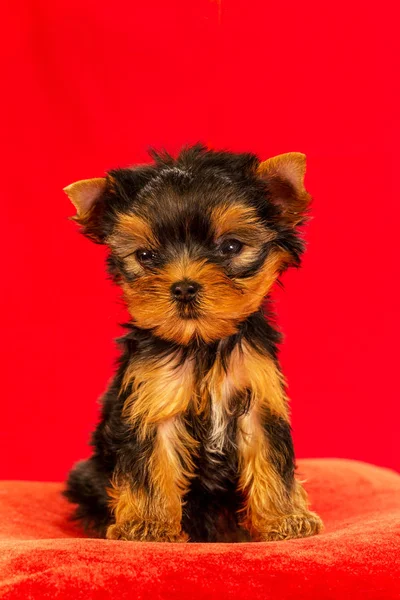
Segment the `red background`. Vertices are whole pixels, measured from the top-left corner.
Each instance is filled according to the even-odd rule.
[[[264,158],[286,151],[302,151],[308,155],[307,185],[314,197],[313,220],[307,231],[309,246],[302,270],[285,275],[286,291],[276,293],[279,321],[286,335],[282,358],[292,400],[294,433],[298,456],[349,457],[400,468],[400,454],[395,440],[398,429],[398,347],[399,341],[398,236],[399,207],[394,178],[399,159],[397,60],[394,42],[398,32],[393,5],[385,0],[376,5],[357,0],[267,2],[263,0],[169,0],[117,0],[112,3],[100,0],[14,1],[2,10],[3,102],[2,216],[1,339],[2,388],[0,477],[51,480],[62,479],[73,462],[88,454],[87,439],[99,413],[96,400],[107,384],[116,354],[113,340],[125,315],[117,293],[104,276],[104,249],[85,240],[66,217],[74,212],[61,188],[77,179],[102,176],[106,169],[145,160],[149,144],[175,151],[184,143],[201,140],[212,146],[255,152]]]

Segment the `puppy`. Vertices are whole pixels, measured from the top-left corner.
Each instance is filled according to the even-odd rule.
[[[310,198],[304,187],[305,155],[291,152],[260,162],[255,155],[213,151],[198,145],[183,149],[177,158],[152,151],[153,163],[110,171],[106,177],[79,181],[64,189],[77,211],[75,218],[88,238],[109,248],[108,270],[122,290],[132,319],[121,342],[122,351],[116,375],[103,399],[100,421],[92,436],[93,457],[76,465],[69,475],[65,496],[77,506],[75,517],[100,536],[112,539],[167,542],[269,541],[310,536],[321,531],[321,519],[308,509],[306,493],[295,477],[295,463],[285,386],[276,354],[280,336],[261,306],[278,277],[290,266],[299,266],[304,247],[299,230],[305,219]]]

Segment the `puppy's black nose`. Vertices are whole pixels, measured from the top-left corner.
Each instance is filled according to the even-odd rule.
[[[195,300],[197,294],[200,288],[199,284],[193,281],[189,280],[185,280],[174,283],[171,287],[171,292],[175,300],[182,302],[190,302]]]

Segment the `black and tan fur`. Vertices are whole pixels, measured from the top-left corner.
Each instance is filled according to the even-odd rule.
[[[308,510],[306,493],[295,477],[295,464],[285,386],[277,358],[278,334],[262,304],[278,277],[290,266],[298,266],[304,246],[298,229],[305,219],[310,197],[304,188],[305,156],[294,152],[260,162],[255,155],[210,151],[199,145],[184,149],[176,159],[165,153],[153,154],[153,164],[111,171],[106,177],[78,182],[65,189],[77,209],[76,219],[87,237],[109,247],[108,269],[123,291],[132,320],[123,339],[118,371],[102,402],[102,416],[92,438],[93,457],[76,465],[69,475],[65,495],[77,505],[76,516],[99,535],[113,539],[194,542],[288,539],[316,534],[322,525],[318,516]]]

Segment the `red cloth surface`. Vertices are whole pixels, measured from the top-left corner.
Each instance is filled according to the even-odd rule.
[[[72,508],[60,495],[61,483],[5,482],[0,483],[0,598],[10,598],[123,599],[248,599],[335,599],[391,600],[400,596],[400,476],[392,471],[360,462],[332,459],[309,459],[299,461],[299,476],[307,480],[306,485],[313,507],[324,519],[326,531],[317,537],[281,542],[242,544],[171,544],[120,542],[85,538],[76,526],[67,521]]]

